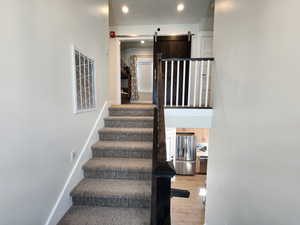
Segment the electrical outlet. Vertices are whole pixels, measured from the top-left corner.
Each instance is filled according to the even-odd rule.
[[[71,162],[73,162],[76,158],[76,151],[72,151],[70,157]]]

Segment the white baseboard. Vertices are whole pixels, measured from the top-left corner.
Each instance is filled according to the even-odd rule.
[[[91,158],[91,147],[98,139],[98,129],[104,127],[104,119],[108,114],[108,109],[110,105],[110,102],[106,101],[103,106],[90,132],[88,137],[85,142],[83,147],[67,179],[61,192],[58,197],[52,210],[45,224],[46,225],[56,225],[62,217],[72,205],[72,201],[70,195],[71,190],[83,179],[82,165]]]

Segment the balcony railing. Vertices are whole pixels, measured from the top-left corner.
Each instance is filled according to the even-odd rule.
[[[201,108],[211,108],[212,106],[211,88],[212,66],[214,58],[169,58],[167,59],[161,59],[160,64],[163,75],[164,85],[164,106],[168,107]]]
[[[151,217],[151,225],[171,225],[170,206],[170,197],[180,197],[189,198],[189,192],[185,190],[171,189],[171,179],[176,173],[174,168],[172,162],[167,162],[165,136],[165,127],[164,108],[168,105],[172,106],[191,107],[196,106],[197,98],[194,96],[197,96],[196,88],[191,89],[192,79],[192,71],[193,61],[196,65],[194,70],[198,70],[197,65],[200,61],[201,80],[200,85],[201,92],[198,98],[198,107],[202,106],[202,100],[205,107],[209,107],[208,94],[204,91],[205,95],[204,99],[201,98],[203,93],[201,86],[205,84],[208,91],[209,87],[210,64],[213,59],[161,59],[160,54],[156,58],[153,83],[154,84],[153,93],[153,102],[155,106],[153,133],[153,151],[152,164],[153,168],[152,175]],[[169,80],[168,77],[171,78],[171,84],[170,89],[166,88]],[[207,82],[204,82],[204,71],[205,67],[207,72],[206,78]],[[174,72],[174,62],[176,62],[177,69],[175,73]],[[169,63],[171,71],[170,76],[169,76],[168,69]],[[197,71],[195,71],[195,81],[198,75]],[[176,94],[173,95],[174,87],[176,87]],[[191,94],[192,89],[194,92],[193,98],[191,98]],[[174,75],[177,74],[176,79],[176,83],[174,82]],[[198,87],[196,81],[192,87]],[[195,100],[191,106],[191,99]],[[189,86],[186,88],[186,82]]]

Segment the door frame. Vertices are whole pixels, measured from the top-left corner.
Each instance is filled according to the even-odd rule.
[[[152,68],[151,67],[151,72],[152,74],[150,84],[151,82],[152,90],[153,88],[153,58],[151,57],[138,57],[137,61],[137,65],[136,69],[137,69],[136,73],[137,77],[137,83],[139,83],[139,76],[138,69],[139,69],[138,65],[141,64],[150,64]],[[151,93],[152,93],[153,90],[149,91],[141,90],[139,89],[140,85],[138,85],[138,91],[146,92]]]
[[[114,95],[119,96],[119,100],[120,99],[118,104],[121,104],[121,75],[120,77],[121,72],[121,68],[119,64],[120,64],[120,62],[116,65],[113,66],[116,68],[113,68],[116,74],[119,74],[119,76],[115,78],[117,81],[117,82],[119,85],[112,88],[109,88],[114,90]],[[128,41],[133,40],[137,41],[146,40],[154,40],[153,36],[141,36],[127,35],[123,35],[126,37],[121,37],[111,38],[114,39],[119,43],[121,44],[122,41]],[[120,59],[121,61],[121,47],[118,49],[109,49],[110,53],[112,52],[110,51],[117,51],[113,53],[115,53],[117,57],[115,57]],[[109,65],[112,66],[114,65]],[[110,69],[112,69],[111,67]]]

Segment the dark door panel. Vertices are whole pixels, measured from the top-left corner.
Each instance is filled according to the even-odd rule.
[[[154,44],[154,70],[156,67],[156,58],[158,54],[161,54],[162,58],[191,58],[191,42],[188,35],[181,35],[179,36],[158,36]],[[168,63],[167,78],[167,102],[168,106],[171,102],[174,106],[176,104],[177,84],[177,74],[178,76],[179,85],[178,98],[178,104],[181,106],[183,102],[183,95],[185,95],[185,100],[184,105],[187,105],[188,101],[188,93],[189,71],[189,63],[186,64],[186,68],[185,93],[183,93],[183,64],[182,60],[179,64],[179,72],[177,72],[178,68],[178,62],[176,61],[173,65],[173,85],[171,88],[171,62]],[[162,66],[163,73],[165,73],[165,63],[163,63]],[[171,89],[172,88],[173,93],[172,97],[172,101],[170,101]],[[154,91],[156,88],[156,84],[157,83],[153,82],[154,86]]]

